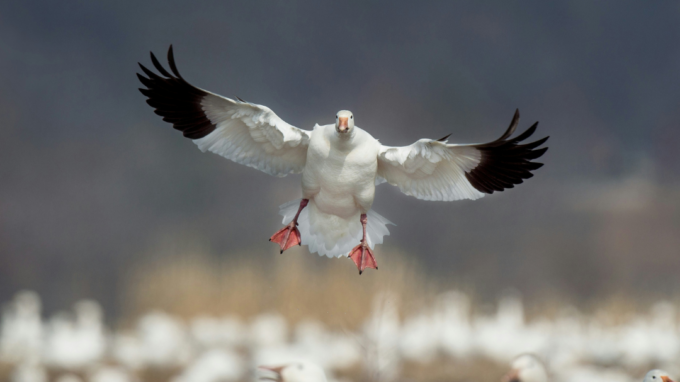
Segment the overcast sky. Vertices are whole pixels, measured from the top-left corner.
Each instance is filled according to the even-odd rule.
[[[181,73],[193,84],[220,94],[270,106],[285,121],[304,129],[331,122],[339,109],[353,110],[357,124],[388,145],[406,145],[422,137],[436,138],[451,133],[450,141],[464,143],[493,140],[503,132],[517,107],[521,113],[520,130],[540,120],[537,138],[550,134],[549,150],[536,177],[510,191],[474,202],[436,203],[413,200],[387,185],[380,187],[374,209],[399,224],[385,243],[419,257],[426,270],[443,277],[482,277],[490,292],[509,286],[532,288],[556,281],[552,273],[565,266],[557,260],[535,262],[542,254],[551,259],[569,258],[569,266],[605,273],[609,263],[595,260],[601,248],[589,227],[601,224],[601,219],[574,211],[568,201],[579,185],[622,181],[638,174],[656,187],[675,187],[680,179],[680,3],[621,1],[368,2],[364,1],[208,2],[71,2],[25,1],[0,3],[0,177],[0,299],[5,300],[20,288],[35,288],[47,296],[47,305],[60,305],[81,297],[97,297],[114,306],[122,276],[140,259],[178,237],[201,243],[218,257],[237,251],[252,251],[265,260],[276,252],[265,240],[280,224],[277,205],[299,196],[299,177],[276,179],[200,151],[155,115],[138,92],[137,61],[147,65],[151,49],[162,59],[171,43]],[[557,287],[573,288],[583,296],[606,287],[565,277]],[[534,283],[522,284],[538,270],[547,276]],[[680,224],[679,211],[672,210],[669,221]],[[652,280],[652,274],[625,276]],[[387,252],[378,261],[389,262]]]

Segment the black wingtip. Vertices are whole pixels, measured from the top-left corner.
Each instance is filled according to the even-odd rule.
[[[145,66],[140,64],[140,67],[149,80],[151,80],[155,81],[160,80],[162,81],[162,77],[150,70],[146,67]]]
[[[168,50],[168,60],[171,71],[175,74],[178,78],[183,79],[178,70],[177,69],[174,58],[173,46],[171,44]]]
[[[510,124],[509,126],[503,135],[494,142],[498,142],[503,141],[505,140],[514,133],[515,130],[518,125],[520,116],[519,109],[516,109]]]
[[[147,85],[146,82],[150,80],[149,79],[145,77],[138,73],[136,73],[137,76],[140,81],[141,82],[145,85]]]
[[[147,97],[146,103],[154,109],[154,113],[163,117],[164,121],[171,123],[175,129],[182,131],[184,136],[191,139],[200,139],[216,130],[216,125],[209,120],[201,106],[201,101],[208,93],[191,85],[179,75],[174,61],[172,45],[169,46],[168,55],[170,68],[175,75],[163,67],[152,51],[150,55],[155,72],[138,62],[138,64],[143,73],[137,75],[139,80],[147,89],[139,89],[142,94]]]
[[[450,134],[449,134],[445,136],[437,140],[437,141],[442,142],[444,141],[452,135]]]
[[[533,125],[524,132],[516,137],[511,141],[515,142],[519,142],[523,141],[531,136],[536,131],[538,124],[536,121]]]
[[[153,78],[154,74],[153,72],[152,72],[142,64],[140,63],[138,63],[138,64],[140,68],[149,78]]]
[[[543,164],[531,161],[540,157],[547,151],[547,147],[536,149],[546,142],[549,137],[545,137],[529,143],[523,144],[520,143],[534,134],[537,129],[538,122],[534,123],[531,127],[514,138],[509,139],[516,129],[519,121],[519,112],[517,108],[510,125],[501,138],[487,144],[475,145],[482,153],[482,158],[479,164],[465,175],[470,184],[480,192],[491,194],[495,191],[501,191],[505,189],[512,188],[516,185],[533,176],[531,172],[543,166]]]
[[[172,77],[167,71],[160,63],[157,59],[153,52],[150,52],[150,55],[152,63],[157,70],[164,76],[168,78]]]

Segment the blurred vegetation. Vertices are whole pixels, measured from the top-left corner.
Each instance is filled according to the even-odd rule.
[[[142,262],[139,267],[128,272],[124,285],[124,316],[120,322],[123,326],[150,310],[157,309],[187,319],[203,314],[219,316],[232,315],[245,319],[267,312],[276,312],[284,316],[292,325],[306,319],[317,319],[332,329],[357,330],[370,315],[375,296],[387,291],[397,297],[400,316],[404,318],[418,313],[431,306],[439,294],[452,290],[462,291],[472,299],[472,314],[494,315],[497,303],[477,293],[474,285],[429,276],[422,268],[417,258],[385,246],[376,251],[380,270],[369,270],[359,277],[353,262],[344,258],[309,261],[306,251],[294,248],[281,255],[274,255],[269,263],[243,253],[221,258],[197,250],[161,256],[150,256],[152,260]],[[554,319],[566,306],[571,306],[607,325],[618,325],[649,309],[657,300],[642,300],[630,295],[618,293],[584,301],[565,298],[548,291],[537,298],[524,300],[525,318],[530,321],[539,318]],[[500,294],[517,294],[517,290],[509,289]],[[680,296],[674,296],[670,301],[680,304]]]
[[[310,255],[299,249],[292,249],[264,263],[257,258],[241,255],[219,258],[198,252],[183,255],[158,258],[143,265],[132,273],[126,285],[126,311],[131,319],[150,309],[159,309],[181,317],[189,318],[199,314],[225,315],[230,314],[247,319],[263,312],[274,311],[283,315],[292,325],[304,319],[317,319],[332,328],[354,330],[362,324],[371,313],[371,306],[376,295],[385,291],[394,292],[400,299],[400,306],[407,311],[416,311],[431,304],[437,293],[443,290],[441,281],[428,278],[415,261],[402,253],[381,249],[377,251],[379,271],[369,270],[359,277],[354,264],[347,258],[327,259],[315,264],[306,260]]]

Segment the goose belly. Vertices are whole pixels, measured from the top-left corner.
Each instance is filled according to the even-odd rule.
[[[314,200],[319,210],[326,213],[348,218],[355,216],[360,212],[365,212],[372,206],[375,190],[375,180],[377,168],[377,158],[372,160],[351,153],[346,156],[329,155],[325,157],[312,155],[311,161],[307,162],[313,165],[306,167],[303,176],[303,189],[307,187],[312,191]]]

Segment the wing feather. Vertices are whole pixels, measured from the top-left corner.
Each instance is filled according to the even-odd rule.
[[[180,75],[175,62],[172,45],[167,56],[170,72],[163,67],[152,52],[151,62],[160,75],[139,64],[146,77],[138,73],[137,76],[146,89],[139,89],[142,94],[148,98],[146,101],[163,120],[172,124],[175,129],[182,131],[185,137],[192,139],[202,151],[210,151],[242,164],[276,176],[284,176],[290,173],[300,173],[304,168],[310,132],[299,129],[285,122],[267,107],[243,101],[230,99],[193,86]]]
[[[382,147],[379,153],[378,177],[397,187],[406,194],[414,196],[420,199],[448,201],[463,199],[478,199],[484,195],[510,188],[533,176],[532,172],[544,165],[533,161],[543,155],[548,148],[537,148],[547,141],[548,137],[523,145],[522,142],[533,135],[537,128],[537,123],[515,138],[509,139],[516,129],[519,121],[519,112],[516,111],[509,126],[499,139],[483,144],[462,145],[448,144],[445,137],[438,140],[422,139],[412,145],[403,147]]]

